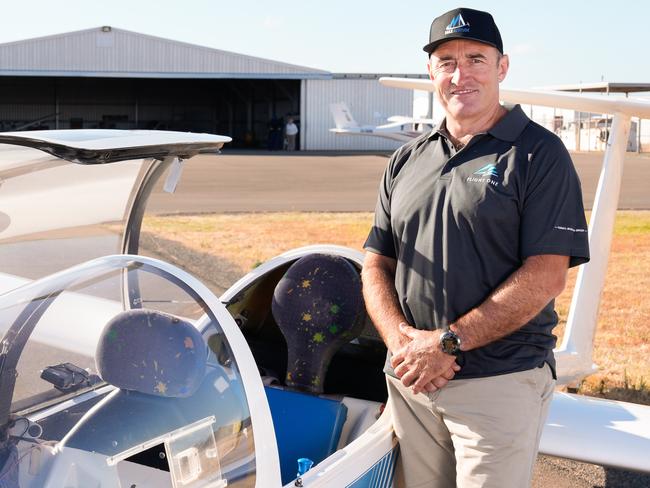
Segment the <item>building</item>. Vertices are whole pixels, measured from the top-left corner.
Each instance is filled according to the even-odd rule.
[[[612,120],[611,114],[596,114],[543,107],[524,106],[529,116],[560,136],[568,150],[587,151],[604,151],[606,147]],[[601,82],[549,86],[539,88],[543,90],[562,91],[595,94],[603,96],[623,96],[627,98],[631,93],[647,95],[650,90],[650,83],[625,83],[601,81]],[[650,121],[637,118],[632,118],[630,132],[628,138],[627,151],[634,152],[650,152]]]
[[[190,44],[104,26],[87,30],[0,44],[0,131],[18,130],[84,128],[159,129],[218,133],[233,137],[232,147],[281,149],[284,122],[290,116],[299,124],[299,147],[303,149],[388,150],[395,148],[397,143],[379,138],[335,136],[327,130],[333,126],[328,104],[340,101],[346,101],[359,121],[368,124],[380,124],[390,115],[408,115],[412,113],[413,95],[411,91],[382,87],[377,81],[378,75],[359,75],[339,74]]]

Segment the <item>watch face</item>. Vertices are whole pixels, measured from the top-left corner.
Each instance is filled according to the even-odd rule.
[[[442,349],[444,353],[451,354],[456,354],[459,350],[459,341],[458,337],[454,334],[450,332],[446,332],[446,333],[442,335],[440,340]]]

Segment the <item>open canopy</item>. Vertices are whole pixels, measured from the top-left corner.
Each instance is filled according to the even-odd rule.
[[[95,257],[128,251],[137,252],[137,234],[147,200],[157,181],[167,173],[171,193],[181,176],[182,161],[199,154],[214,155],[230,138],[226,136],[163,131],[87,130],[61,130],[0,133],[0,270],[0,292],[18,285],[23,278],[34,279]],[[127,235],[136,234],[128,247]]]
[[[231,141],[231,137],[209,134],[201,134],[167,131],[139,130],[132,131],[104,129],[106,130],[67,130],[16,132],[0,133],[0,143],[32,147],[69,161],[82,164],[102,164],[127,160],[145,158],[162,159],[169,156],[177,156],[184,159],[200,154],[218,153],[220,148],[226,143]]]

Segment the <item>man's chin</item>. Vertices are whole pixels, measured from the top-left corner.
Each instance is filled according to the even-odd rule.
[[[475,116],[479,112],[479,108],[472,104],[460,103],[462,104],[452,104],[448,107],[448,111],[449,115],[455,119],[459,120]]]

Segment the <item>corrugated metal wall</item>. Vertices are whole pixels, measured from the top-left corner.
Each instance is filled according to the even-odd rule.
[[[336,79],[328,80],[303,80],[301,94],[301,147],[308,150],[395,150],[401,143],[378,137],[337,135],[328,131],[335,126],[330,110],[330,103],[345,102],[359,125],[380,125],[386,122],[387,118],[394,115],[402,115],[411,116],[413,111],[413,91],[409,90],[383,87],[376,79]]]

